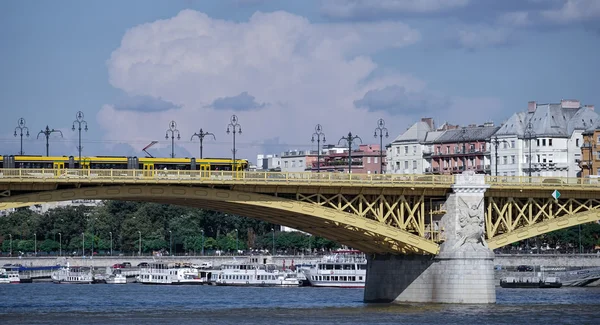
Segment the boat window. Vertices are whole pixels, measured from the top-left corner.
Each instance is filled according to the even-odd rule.
[[[332,270],[334,269],[334,265],[332,264],[325,264],[325,269],[328,270]]]
[[[334,265],[336,270],[341,270],[343,265],[335,264],[337,265]]]

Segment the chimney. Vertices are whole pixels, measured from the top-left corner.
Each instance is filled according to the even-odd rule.
[[[528,104],[528,113],[532,113],[535,112],[537,104],[536,101],[529,101]]]
[[[483,126],[486,127],[492,127],[494,126],[494,122],[490,121],[486,122],[485,122]]]
[[[564,99],[562,100],[561,101],[561,107],[564,108],[580,108],[581,106],[581,104],[579,100],[568,99]]]
[[[593,105],[585,105],[584,107],[589,109],[593,111],[595,110],[595,106]]]
[[[435,129],[434,128],[434,123],[433,118],[421,118],[421,121],[427,123],[431,130]]]

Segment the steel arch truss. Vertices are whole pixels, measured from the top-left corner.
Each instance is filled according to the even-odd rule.
[[[378,220],[396,220],[382,210],[376,214],[377,208],[373,206],[362,210],[363,214],[354,213],[353,209],[344,204],[345,209],[336,209],[329,206],[268,195],[222,189],[156,185],[152,186],[136,185],[126,185],[124,186],[108,186],[81,188],[41,192],[0,198],[0,210],[21,207],[44,203],[80,199],[122,200],[127,201],[143,201],[204,208],[246,216],[290,227],[339,242],[367,253],[418,254],[438,254],[439,246],[435,243],[395,226],[392,222],[382,222]],[[381,217],[372,219],[368,216],[373,213]],[[411,225],[415,222],[404,222]]]
[[[413,233],[420,237],[425,237],[425,199],[424,195],[366,195],[360,194],[356,195],[342,194],[297,194],[297,200],[314,204],[353,214]]]
[[[600,220],[600,199],[576,199],[572,198],[556,200],[552,198],[498,198],[488,197],[486,212],[486,229],[488,240],[488,245],[493,249],[515,242],[557,230],[589,222]]]

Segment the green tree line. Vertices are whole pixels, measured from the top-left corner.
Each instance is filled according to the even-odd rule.
[[[63,254],[81,254],[83,247],[88,255],[93,250],[101,254],[108,254],[112,247],[113,253],[120,252],[127,254],[158,252],[180,254],[189,254],[212,253],[219,251],[226,253],[238,250],[260,250],[272,252],[273,246],[277,252],[292,254],[306,252],[310,249],[326,250],[338,248],[339,244],[323,238],[311,236],[301,232],[280,232],[278,226],[259,220],[214,211],[163,204],[116,201],[105,201],[95,207],[81,206],[59,207],[40,214],[28,208],[21,208],[0,219],[0,239],[2,252],[11,252],[11,245],[13,254],[35,252],[56,254],[62,249]]]

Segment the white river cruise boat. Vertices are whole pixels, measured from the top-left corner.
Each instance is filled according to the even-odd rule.
[[[112,273],[106,276],[104,280],[107,284],[126,284],[127,280],[126,276],[122,274],[120,269],[115,269]]]
[[[89,284],[93,283],[93,273],[91,267],[77,267],[79,266],[71,267],[67,262],[67,265],[57,270],[52,273],[51,277],[54,283],[61,284]]]
[[[1,270],[0,268],[0,284],[16,284],[20,283],[20,279],[18,271],[8,270],[2,268]]]
[[[361,252],[354,250],[341,250],[333,252],[331,255],[326,256],[309,269],[305,269],[304,272],[311,286],[324,287],[357,288],[364,288],[366,280],[366,268],[367,264],[366,257]]]
[[[221,265],[221,270],[213,272],[211,280],[215,285],[224,286],[267,286],[290,287],[299,287],[301,282],[298,278],[295,272],[287,272],[278,270],[276,265],[271,263],[259,264],[257,258],[253,257],[245,261],[230,263],[225,263]]]
[[[137,281],[143,284],[153,284],[176,285],[197,285],[208,284],[208,280],[210,277],[210,272],[198,271],[197,269],[190,267],[181,267],[176,264],[172,264],[160,262],[156,262],[154,263],[149,263],[148,266],[140,269],[140,274]]]

